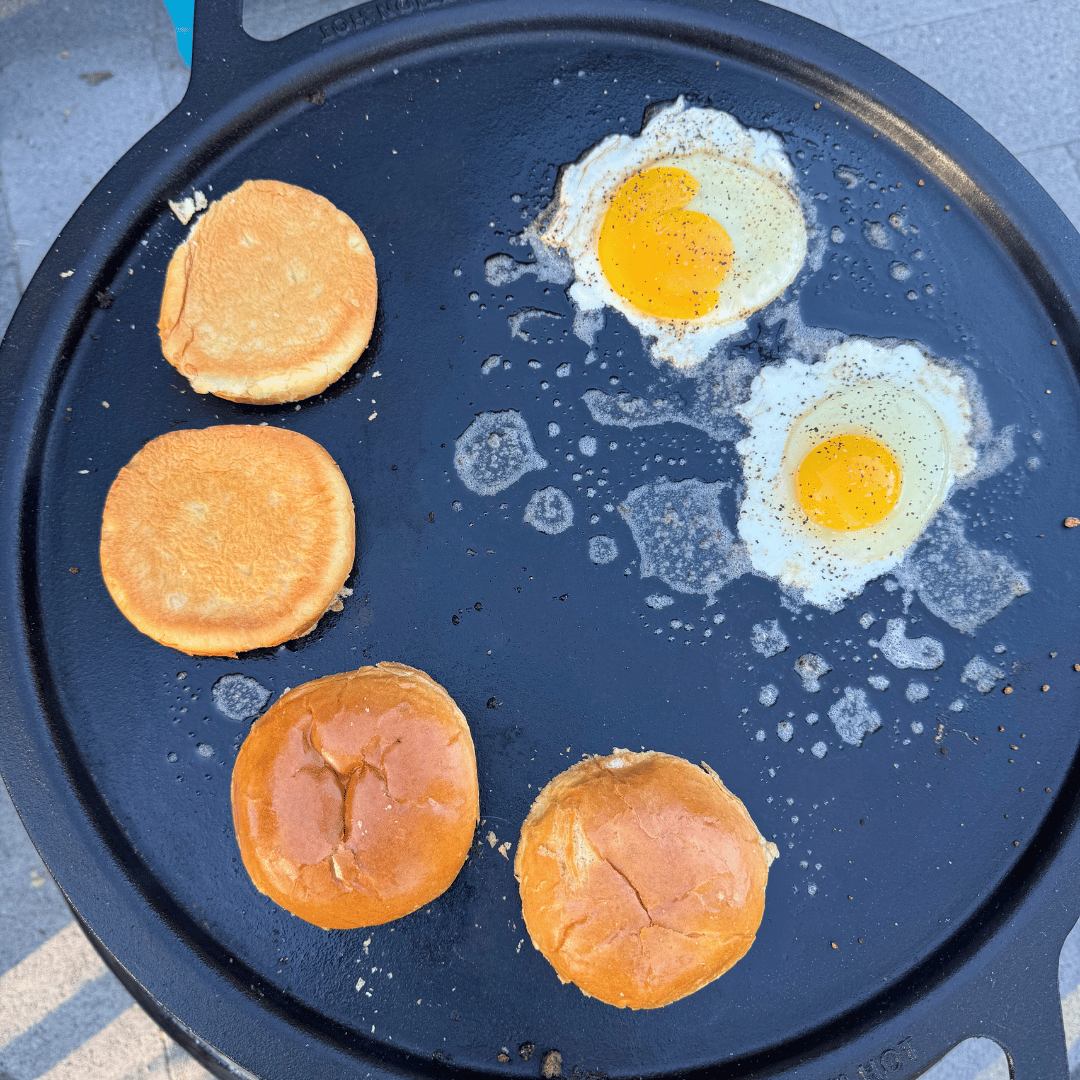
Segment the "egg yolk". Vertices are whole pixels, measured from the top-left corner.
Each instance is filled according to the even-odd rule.
[[[893,453],[882,443],[862,433],[830,437],[807,454],[797,470],[796,486],[799,504],[808,516],[819,525],[836,531],[854,531],[879,523],[898,502],[902,483],[900,469]]]
[[[599,262],[608,281],[617,294],[639,310],[662,318],[693,319],[713,310],[718,300],[717,288],[726,275],[733,256],[733,247],[727,231],[709,215],[685,208],[700,188],[699,182],[685,170],[672,167],[654,167],[633,173],[614,197],[604,217],[598,244]]]

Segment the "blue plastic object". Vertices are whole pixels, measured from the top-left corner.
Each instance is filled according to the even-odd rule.
[[[183,60],[190,68],[192,53],[192,29],[194,5],[194,0],[164,0],[164,4],[175,27],[178,49]]]

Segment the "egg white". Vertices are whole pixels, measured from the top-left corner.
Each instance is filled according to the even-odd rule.
[[[576,278],[567,293],[580,311],[598,311],[607,306],[620,311],[644,336],[656,339],[650,347],[653,356],[681,367],[701,362],[721,339],[745,329],[747,316],[778,297],[794,279],[807,254],[807,228],[794,182],[794,171],[779,137],[771,132],[744,128],[733,116],[716,110],[687,107],[683,98],[657,112],[638,136],[610,135],[564,171],[553,203],[537,236],[544,245],[567,252]],[[734,248],[732,264],[718,289],[719,300],[712,310],[695,319],[663,319],[640,310],[617,293],[608,282],[598,256],[598,241],[608,206],[632,173],[660,165],[686,170],[701,186],[686,208],[712,216],[728,233]]]
[[[736,446],[742,457],[746,489],[737,526],[755,572],[776,580],[814,605],[834,611],[870,581],[898,567],[907,549],[917,540],[958,481],[972,472],[978,460],[971,439],[973,402],[963,376],[911,345],[883,346],[864,339],[851,339],[830,349],[823,360],[809,365],[796,361],[764,367],[754,380],[749,399],[736,409],[750,431]],[[797,470],[809,451],[833,436],[862,433],[884,444],[892,453],[901,471],[901,489],[898,501],[879,523],[853,531],[830,530],[810,519],[800,506],[796,488]]]

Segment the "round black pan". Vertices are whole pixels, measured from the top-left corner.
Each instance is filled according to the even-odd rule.
[[[1055,973],[1061,942],[1079,914],[1076,814],[1080,641],[1074,533],[1061,523],[1080,508],[1077,232],[1000,145],[945,100],[877,55],[804,20],[756,3],[376,0],[271,44],[246,38],[236,2],[198,6],[192,79],[185,101],[99,184],[59,239],[32,283],[3,344],[4,543],[3,774],[26,825],[72,905],[127,982],[162,1020],[260,1077],[534,1075],[560,1051],[562,1075],[866,1078],[915,1075],[966,1035],[996,1038],[1023,1080],[1067,1075]],[[886,666],[867,643],[905,603],[879,580],[837,614],[785,608],[773,582],[744,576],[707,603],[689,594],[658,612],[644,598],[672,590],[640,575],[639,552],[613,504],[650,479],[738,480],[733,448],[679,424],[630,431],[596,424],[581,399],[587,389],[649,394],[660,379],[635,330],[611,316],[589,365],[563,291],[529,276],[497,289],[485,282],[484,259],[501,251],[551,197],[559,168],[612,132],[637,132],[650,107],[681,95],[782,135],[822,228],[846,233],[795,291],[806,325],[913,341],[976,370],[997,429],[1015,424],[1016,460],[954,501],[971,536],[1027,572],[1032,589],[971,637],[950,629],[913,600],[908,630],[943,641],[947,657],[925,702],[904,699],[908,674]],[[310,678],[389,658],[422,667],[447,686],[469,718],[478,752],[483,823],[464,871],[445,895],[403,921],[366,931],[323,933],[255,893],[240,864],[229,809],[230,767],[247,728],[213,706],[211,689],[221,675],[241,672],[276,693]],[[511,864],[519,827],[539,787],[582,755],[619,747],[660,749],[713,765],[779,849],[757,944],[729,974],[693,996],[656,1012],[615,1011],[560,983],[524,932]],[[111,604],[97,565],[100,513],[112,477],[145,441],[167,430],[229,422],[280,424],[316,437],[340,463],[357,502],[358,550],[350,600],[305,640],[234,660],[183,657],[138,634]],[[353,373],[303,405],[260,409],[197,396],[160,356],[155,325],[167,258],[186,232],[165,203],[197,189],[217,197],[252,177],[274,177],[323,193],[364,228],[379,264],[380,300],[375,339]],[[520,410],[549,465],[494,497],[475,496],[457,479],[452,446],[478,412]],[[886,722],[857,748],[841,744],[824,713],[844,686],[866,689]],[[521,520],[531,491],[552,483],[571,493],[576,524],[560,536],[541,535]],[[766,312],[737,343],[758,364],[783,358],[785,339]],[[976,653],[1000,665],[1013,692],[980,694],[959,675]],[[812,649],[833,663],[819,695],[805,694],[791,664]],[[776,617],[792,644],[770,660],[750,649],[752,625]],[[916,228],[881,250],[863,240],[862,225],[897,214]],[[594,566],[587,541],[601,532],[616,541],[617,559]],[[514,338],[507,317],[529,306],[551,312]],[[910,283],[889,277],[892,260],[916,266]],[[776,707],[758,704],[763,683],[780,688]],[[867,689],[870,670],[890,676],[890,690]],[[585,461],[575,445],[588,434],[601,449]],[[790,712],[796,735],[785,744],[774,733]]]

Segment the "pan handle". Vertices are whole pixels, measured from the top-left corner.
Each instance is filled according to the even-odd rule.
[[[187,0],[188,8],[193,9],[191,25],[191,62],[192,77],[208,74],[214,67],[235,66],[237,58],[257,53],[259,44],[242,29],[243,0]]]
[[[1009,1062],[1011,1080],[1069,1080],[1068,1057],[1058,979],[1061,946],[1076,918],[1075,902],[1062,902],[1059,894],[1037,914],[1042,918],[1009,920],[994,935],[1005,947],[987,950],[993,955],[972,956],[961,966],[961,981],[952,994],[937,1004],[927,1020],[928,1026],[937,1027],[953,1043],[969,1037],[988,1037],[1003,1049]]]

